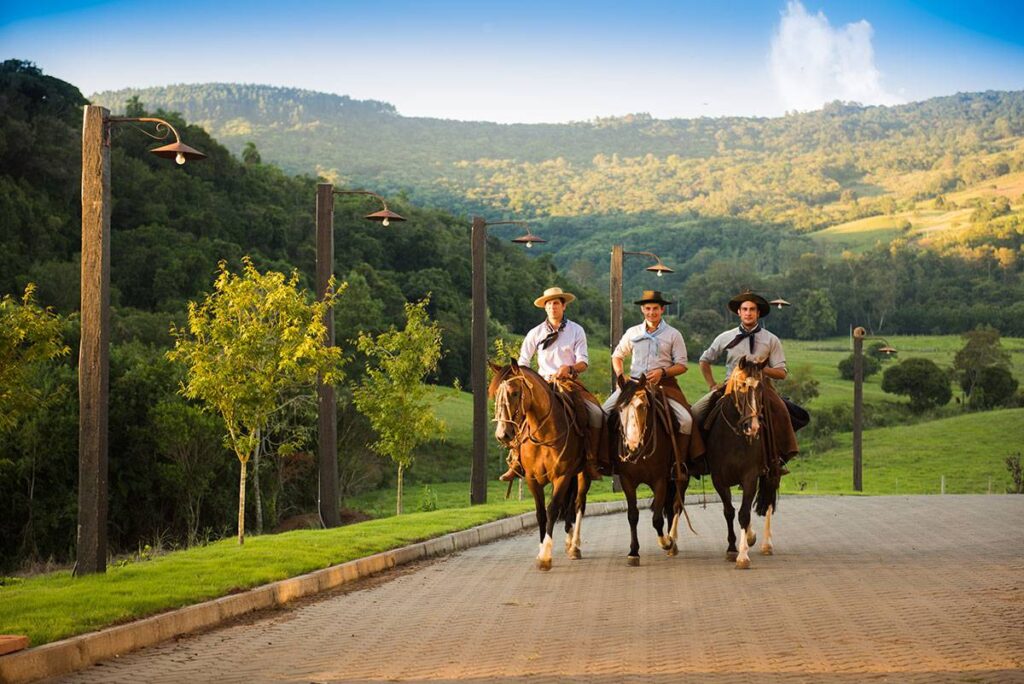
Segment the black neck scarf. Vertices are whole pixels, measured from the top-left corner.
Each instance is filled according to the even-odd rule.
[[[755,342],[754,337],[756,333],[763,329],[760,322],[750,331],[745,330],[741,324],[739,333],[730,343],[726,345],[726,350],[730,349],[738,345],[745,339],[749,339],[750,354],[754,353]]]
[[[556,341],[561,331],[566,327],[567,319],[563,318],[557,330],[554,330],[548,333],[548,334],[541,343],[541,348],[545,349]],[[548,328],[550,331],[550,324],[548,324]]]

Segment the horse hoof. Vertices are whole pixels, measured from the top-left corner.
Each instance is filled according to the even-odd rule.
[[[736,560],[736,569],[749,569],[751,564],[749,559]]]
[[[581,559],[582,555],[580,549],[577,547],[575,547],[569,550],[568,550],[567,554],[570,559],[575,560]]]
[[[678,555],[678,547],[674,542],[671,547],[666,551],[667,556],[673,557]]]
[[[537,565],[537,569],[543,571],[549,571],[552,566],[552,562],[550,559],[546,560],[542,560],[538,559],[536,563]]]
[[[627,565],[631,567],[638,567],[640,564],[640,560],[638,556],[627,556]]]
[[[773,555],[773,547],[765,545],[763,545],[760,550],[762,555],[769,556]]]
[[[738,551],[727,551],[726,556],[726,560],[730,562],[736,561],[738,555]]]

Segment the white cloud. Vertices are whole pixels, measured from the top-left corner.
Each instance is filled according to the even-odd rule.
[[[873,30],[870,23],[863,20],[838,28],[833,27],[823,12],[810,15],[799,0],[790,0],[772,41],[770,60],[772,74],[778,92],[787,109],[806,110],[816,109],[833,100],[852,101],[867,105],[890,105],[902,102],[901,98],[885,90],[881,83],[881,74],[875,66],[872,39]]]

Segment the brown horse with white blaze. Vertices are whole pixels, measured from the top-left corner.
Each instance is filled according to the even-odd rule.
[[[526,483],[534,498],[540,537],[540,549],[536,560],[538,569],[549,570],[552,564],[553,529],[559,515],[565,518],[566,554],[573,559],[580,559],[581,529],[590,483],[585,471],[584,426],[577,425],[571,401],[558,392],[536,372],[513,361],[507,366],[490,365],[494,374],[489,386],[489,395],[495,402],[495,438],[508,448],[518,449]],[[545,507],[545,488],[550,482],[553,487],[550,500]]]
[[[648,386],[645,376],[625,380],[620,376],[617,380],[620,394],[613,411],[620,428],[608,431],[615,436],[612,454],[619,453],[615,468],[627,501],[631,540],[627,561],[629,566],[639,566],[637,486],[644,483],[653,491],[652,522],[658,537],[659,544],[669,557],[678,554],[677,538],[680,517],[683,512],[683,499],[676,493],[684,490],[688,476],[680,464],[675,463],[675,441],[677,437],[672,422],[671,411],[660,388]],[[666,518],[671,520],[668,532],[664,532],[664,523]]]

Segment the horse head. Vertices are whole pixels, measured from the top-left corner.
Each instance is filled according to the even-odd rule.
[[[750,441],[757,437],[760,429],[762,408],[758,400],[760,394],[756,391],[763,379],[763,371],[767,364],[767,359],[758,359],[745,356],[739,359],[726,384],[725,394],[731,397],[738,414],[739,427]]]
[[[651,405],[648,393],[646,376],[642,375],[638,378],[630,378],[626,381],[620,376],[617,381],[620,390],[620,394],[614,408],[619,412],[621,430],[626,451],[630,455],[635,454],[643,444]]]
[[[530,405],[529,381],[514,357],[508,366],[503,367],[496,364],[490,363],[493,374],[487,393],[495,401],[495,416],[493,420],[496,424],[495,438],[506,447],[511,447],[525,420],[526,413]]]

